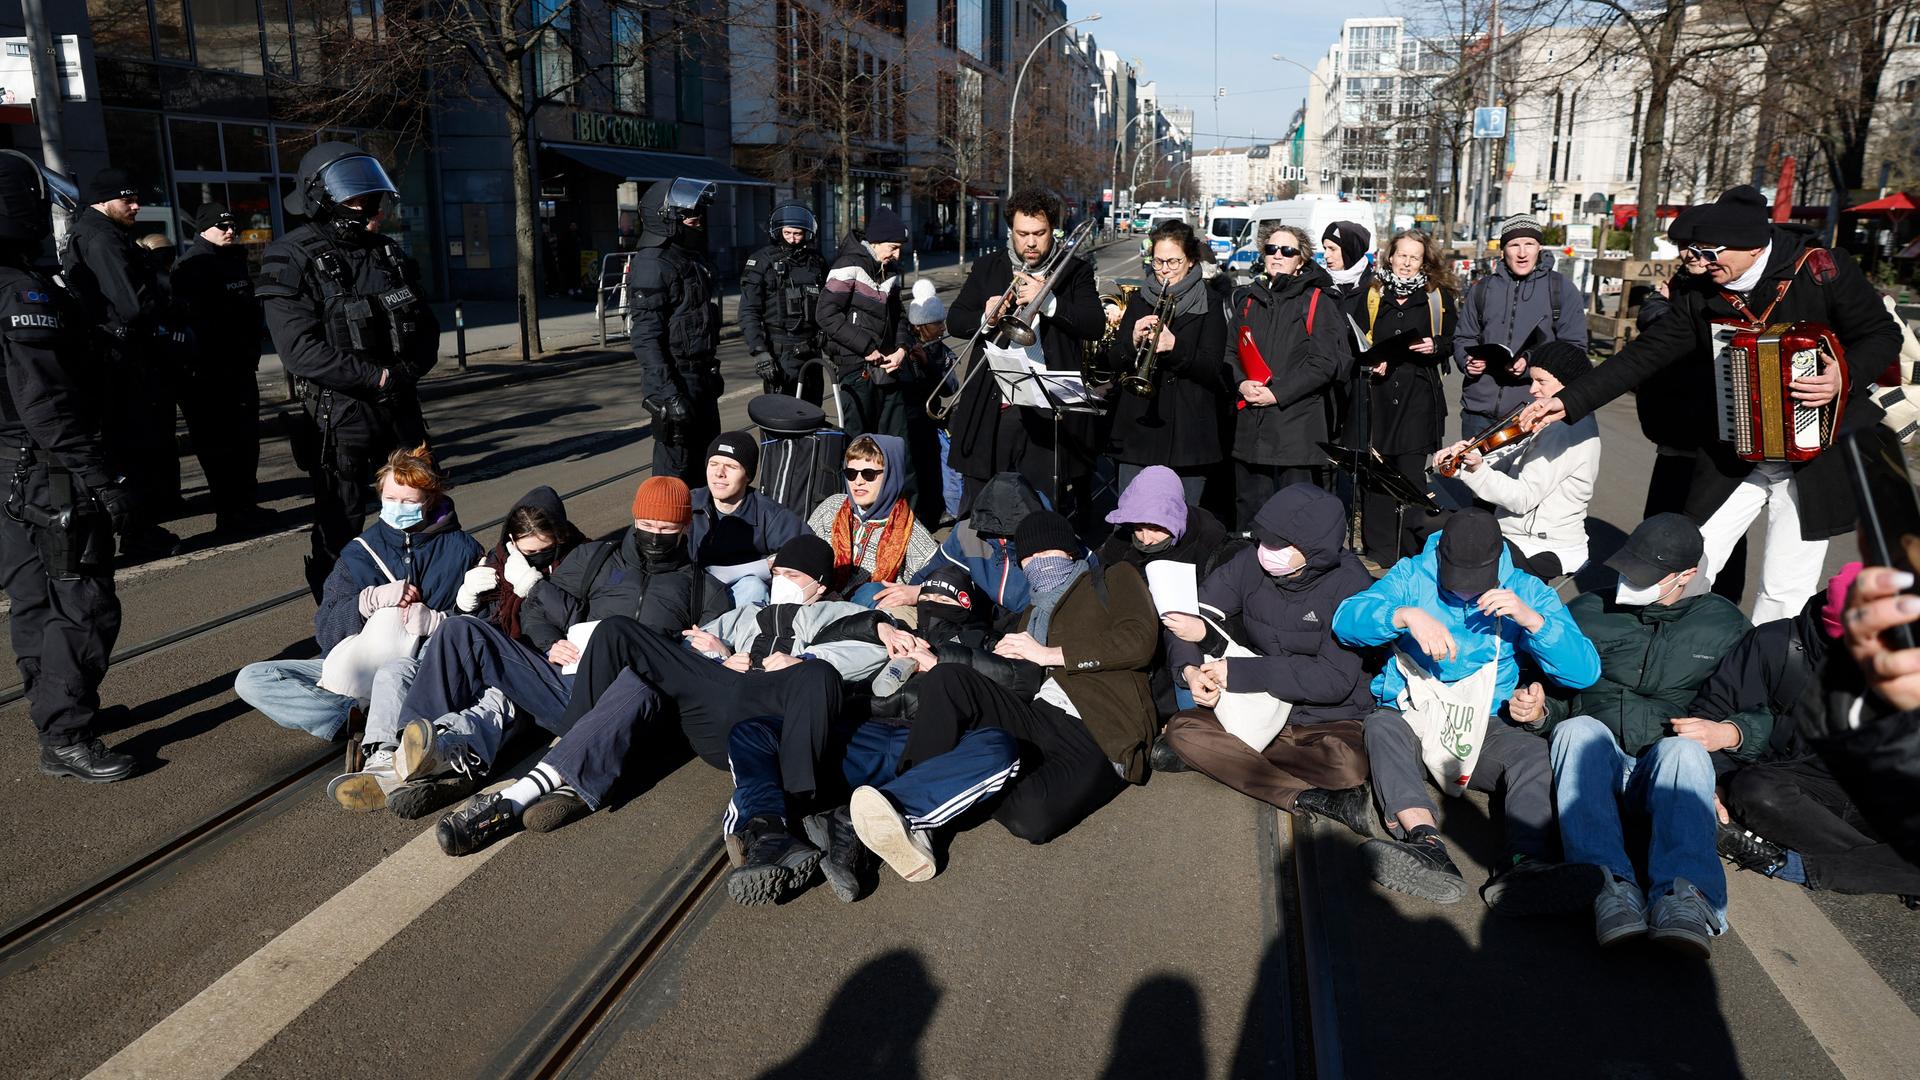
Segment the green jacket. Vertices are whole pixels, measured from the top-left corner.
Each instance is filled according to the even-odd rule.
[[[1669,733],[1667,722],[1687,715],[1698,688],[1710,678],[1722,659],[1752,627],[1736,605],[1714,593],[1693,597],[1668,606],[1626,607],[1615,604],[1611,593],[1585,593],[1567,605],[1576,624],[1593,643],[1602,661],[1599,681],[1569,698],[1548,697],[1541,733],[1570,716],[1589,715],[1609,728],[1627,754],[1637,756]],[[1741,728],[1742,741],[1726,753],[1741,759],[1756,759],[1769,743],[1770,727],[1758,713],[1741,713],[1727,718]]]

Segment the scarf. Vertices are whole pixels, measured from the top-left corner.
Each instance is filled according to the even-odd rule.
[[[1179,281],[1169,286],[1162,283],[1157,275],[1149,275],[1141,290],[1141,297],[1149,306],[1157,310],[1164,297],[1171,295],[1174,300],[1174,319],[1193,314],[1204,314],[1208,308],[1211,294],[1204,286],[1204,276],[1197,264]]]
[[[870,576],[872,580],[890,582],[897,581],[903,567],[914,521],[911,509],[904,498],[895,498],[891,509],[883,519],[856,521],[856,503],[849,495],[835,514],[831,540],[834,558],[834,592],[842,591],[862,560],[855,555],[857,528],[860,552],[866,552],[874,542],[872,534],[875,529],[881,530]]]
[[[1428,279],[1424,271],[1416,272],[1413,276],[1404,278],[1390,271],[1380,279],[1386,292],[1396,298],[1405,298],[1426,290]]]
[[[1037,592],[1032,596],[1027,631],[1041,645],[1048,645],[1048,635],[1052,615],[1059,603],[1079,579],[1087,573],[1088,569],[1084,560],[1074,560],[1074,566],[1064,583],[1057,588],[1043,593]]]
[[[1357,285],[1370,266],[1366,260],[1362,259],[1353,266],[1340,270],[1325,268],[1335,285],[1344,289],[1350,289]]]

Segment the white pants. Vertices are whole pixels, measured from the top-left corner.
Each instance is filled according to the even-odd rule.
[[[1796,615],[1820,585],[1828,541],[1802,539],[1792,468],[1784,462],[1760,462],[1702,526],[1709,584],[1763,509],[1768,513],[1760,582],[1751,620],[1756,625]]]

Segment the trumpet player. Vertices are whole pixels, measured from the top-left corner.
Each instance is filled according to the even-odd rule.
[[[1179,475],[1187,504],[1199,504],[1207,472],[1224,457],[1220,434],[1221,415],[1233,391],[1227,366],[1222,360],[1227,328],[1224,313],[1201,272],[1208,252],[1188,224],[1168,221],[1149,236],[1152,275],[1127,304],[1116,339],[1128,344],[1112,357],[1121,392],[1114,397],[1113,422],[1108,451],[1118,464],[1118,480],[1123,489],[1148,465],[1165,465]]]
[[[974,372],[950,420],[949,462],[963,477],[962,517],[986,481],[1000,471],[1018,471],[1038,492],[1059,492],[1061,503],[1071,506],[1073,480],[1088,474],[1093,441],[1090,417],[1077,415],[1057,419],[1042,410],[1009,407],[992,376]],[[970,339],[986,324],[1031,301],[1046,286],[1063,215],[1059,200],[1041,189],[1029,188],[1015,192],[1006,205],[1009,230],[1008,257],[977,260],[947,315],[950,334]],[[1106,326],[1091,263],[1076,259],[1060,271],[1038,315],[1037,341],[1023,349],[1049,369],[1079,372],[1086,342],[1098,339]]]

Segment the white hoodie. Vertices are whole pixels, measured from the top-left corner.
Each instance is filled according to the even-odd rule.
[[[1552,424],[1519,445],[1514,451],[1482,465],[1478,470],[1462,469],[1458,475],[1477,498],[1495,504],[1503,535],[1529,557],[1548,550],[1556,554],[1566,574],[1574,573],[1588,561],[1588,537],[1584,526],[1599,468],[1601,449],[1595,418],[1590,415],[1573,424]]]

